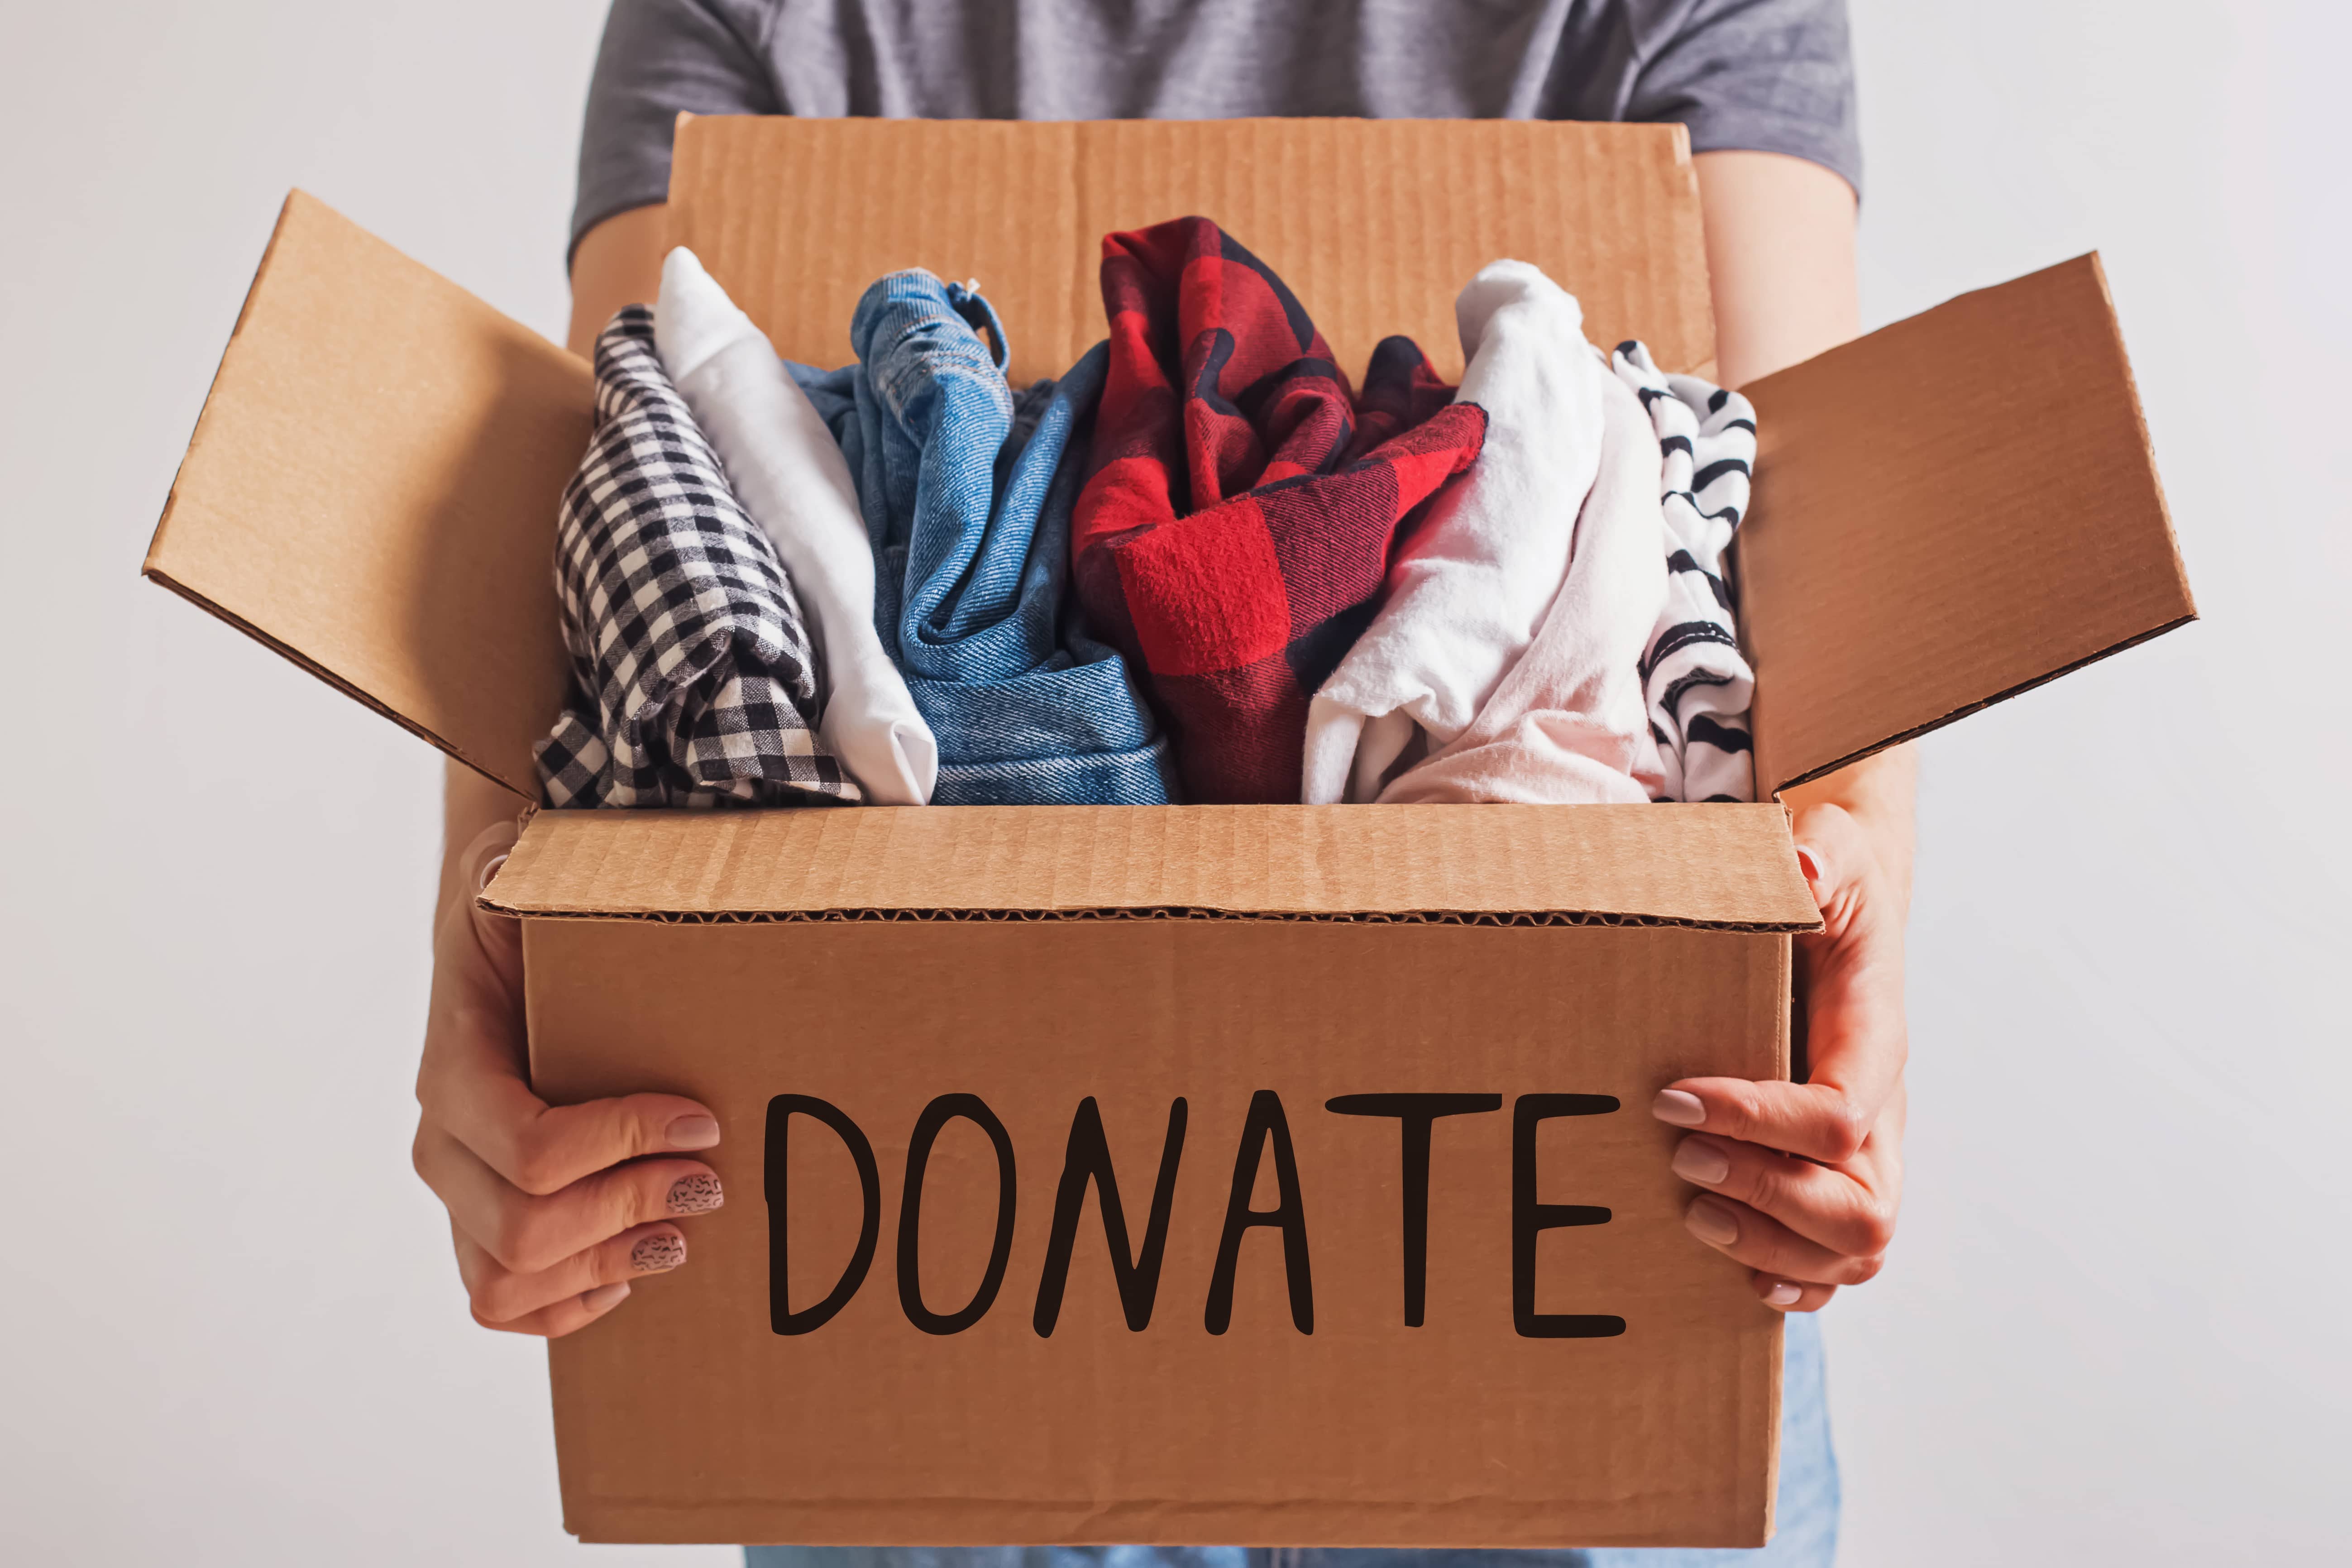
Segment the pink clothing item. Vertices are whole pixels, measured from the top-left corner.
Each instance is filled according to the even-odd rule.
[[[1601,376],[1602,431],[1598,473],[1578,517],[1567,575],[1534,640],[1465,729],[1391,781],[1378,797],[1380,804],[1646,804],[1661,785],[1661,763],[1648,723],[1639,661],[1666,597],[1660,447],[1637,395],[1613,376]]]
[[[1389,563],[1381,610],[1314,697],[1308,710],[1301,799],[1307,805],[1373,802],[1402,763],[1454,740],[1470,723],[1534,640],[1566,576],[1580,511],[1594,480],[1602,437],[1601,388],[1611,374],[1584,337],[1580,303],[1528,263],[1503,259],[1484,268],[1456,299],[1456,319],[1467,367],[1455,397],[1486,409],[1486,437],[1478,459],[1433,500]]]

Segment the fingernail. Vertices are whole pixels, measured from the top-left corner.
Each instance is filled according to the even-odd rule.
[[[1735,1216],[1727,1206],[1712,1199],[1702,1197],[1690,1204],[1685,1215],[1686,1228],[1696,1237],[1712,1245],[1726,1247],[1735,1244],[1738,1237],[1738,1226]]]
[[[715,1146],[720,1140],[720,1131],[717,1121],[707,1115],[689,1115],[676,1119],[667,1127],[666,1134],[670,1148],[677,1150],[700,1150]]]
[[[1787,1307],[1795,1304],[1802,1295],[1801,1288],[1794,1282],[1781,1280],[1774,1283],[1765,1293],[1763,1299],[1769,1304],[1775,1307]]]
[[[1695,1095],[1676,1089],[1665,1089],[1658,1092],[1654,1100],[1652,1111],[1654,1118],[1673,1125],[1690,1127],[1702,1126],[1707,1119],[1704,1103]]]
[[[674,1183],[667,1194],[667,1206],[669,1213],[681,1215],[705,1213],[721,1207],[725,1200],[720,1182],[715,1175],[695,1174],[684,1177]]]
[[[687,1248],[683,1237],[676,1232],[655,1232],[643,1237],[633,1247],[630,1257],[633,1268],[638,1272],[655,1272],[674,1269],[686,1260]]]
[[[581,1305],[592,1313],[603,1311],[616,1304],[631,1293],[631,1285],[625,1281],[603,1285],[585,1291],[579,1298]]]
[[[1797,845],[1795,850],[1802,873],[1809,881],[1816,881],[1821,879],[1820,861],[1814,851],[1803,845]]]
[[[1685,1180],[1703,1185],[1712,1185],[1722,1181],[1729,1173],[1730,1162],[1720,1147],[1709,1142],[1689,1137],[1682,1142],[1673,1156],[1672,1168],[1675,1173]]]

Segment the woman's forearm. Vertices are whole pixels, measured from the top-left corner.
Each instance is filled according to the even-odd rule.
[[[667,247],[667,205],[656,204],[620,213],[600,223],[583,236],[572,259],[571,279],[573,300],[567,342],[571,351],[584,357],[591,355],[596,337],[616,311],[631,303],[652,303],[658,293],[662,258]]]
[[[1822,166],[1787,155],[1752,152],[1716,152],[1696,156],[1717,342],[1717,380],[1735,388],[1849,340],[1859,333],[1854,194],[1842,178]]]
[[[1717,335],[1717,378],[1734,388],[1833,347],[1858,333],[1853,192],[1837,174],[1801,159],[1765,153],[1719,152],[1696,156]],[[1907,907],[1911,879],[1916,759],[1912,748],[1902,745],[1784,794],[1792,811],[1833,803],[1856,818]]]

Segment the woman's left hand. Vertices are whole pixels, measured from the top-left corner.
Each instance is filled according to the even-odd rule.
[[[1904,929],[1908,866],[1892,867],[1861,824],[1840,805],[1800,806],[1792,823],[1798,853],[1826,929],[1795,938],[1800,999],[1806,1011],[1809,1074],[1801,1084],[1708,1077],[1679,1080],[1659,1092],[1652,1110],[1661,1121],[1695,1130],[1676,1148],[1672,1169],[1704,1190],[1686,1209],[1685,1224],[1695,1237],[1753,1269],[1753,1287],[1768,1306],[1807,1312],[1825,1305],[1840,1286],[1864,1283],[1878,1273],[1895,1230],[1902,1182],[1901,1144],[1905,1125]]]

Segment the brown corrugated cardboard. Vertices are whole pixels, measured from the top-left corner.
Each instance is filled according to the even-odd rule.
[[[1740,534],[1741,635],[1760,675],[1752,717],[1759,784],[1780,789],[2195,618],[2122,342],[2095,255],[1959,298],[1746,388],[1758,412],[1759,452],[1750,513]]]
[[[146,573],[520,794],[537,795],[530,745],[550,729],[569,678],[551,583],[555,500],[587,444],[590,387],[586,366],[298,191],[289,197],[218,372],[146,559]]]
[[[787,357],[829,366],[849,359],[849,316],[862,290],[882,272],[910,266],[980,281],[1008,328],[1013,382],[1060,374],[1106,331],[1097,273],[1102,235],[1194,213],[1213,216],[1290,284],[1350,375],[1360,375],[1380,337],[1409,334],[1449,378],[1463,370],[1453,296],[1484,263],[1507,254],[1538,264],[1582,302],[1590,337],[1604,346],[1638,334],[1668,369],[1703,369],[1715,353],[1696,188],[1684,126],[1547,122],[1277,120],[1037,124],[696,116],[680,122],[671,184],[670,240],[690,247]],[[886,200],[879,193],[920,191],[920,200]]]
[[[1536,1545],[1659,1542],[1756,1545],[1769,1528],[1780,1328],[1735,1265],[1689,1240],[1667,1159],[1675,1135],[1645,1114],[1654,1086],[1690,1072],[1784,1074],[1788,936],[1688,930],[1192,921],[677,925],[563,919],[525,924],[535,1082],[560,1100],[646,1089],[697,1095],[719,1114],[726,1139],[712,1154],[733,1201],[694,1226],[690,1266],[638,1289],[625,1313],[551,1347],[567,1528],[592,1541],[1086,1542]],[[994,1297],[963,1332],[918,1330],[903,1298],[908,1145],[924,1107],[945,1094],[972,1095],[1001,1121],[1013,1156],[1010,1237]],[[1149,1324],[1130,1329],[1096,1197],[1087,1201],[1049,1335],[1037,1311],[1074,1120],[1091,1097],[1104,1123],[1131,1248],[1143,1243],[1173,1100],[1187,1117]],[[951,1316],[989,1278],[1002,1178],[990,1142],[962,1120],[945,1131],[921,1181],[918,1310]],[[1483,1094],[1496,1109],[1436,1121],[1429,1172],[1423,1322],[1408,1327],[1400,1122],[1327,1110],[1341,1095]],[[805,1332],[776,1333],[772,1311],[811,1312],[856,1252],[865,1204],[845,1145],[813,1115],[793,1116],[782,1155],[769,1121],[778,1094],[824,1100],[870,1141],[877,1175],[872,1266],[837,1316]],[[1262,1223],[1239,1233],[1228,1318],[1218,1321],[1217,1261],[1233,1207],[1277,1208],[1276,1161],[1236,1182],[1246,1118],[1271,1090],[1294,1149],[1303,1240]],[[1570,1216],[1533,1212],[1534,1202],[1606,1210],[1606,1221],[1526,1234],[1532,1256],[1515,1253],[1515,1226]],[[1536,1312],[1601,1321],[1520,1324],[1514,1303],[1523,1276]],[[782,1252],[792,1285],[779,1303],[770,1270]]]
[[[1766,805],[1379,811],[1345,807],[1027,807],[734,813],[539,812],[486,898],[525,918],[534,1084],[558,1100],[659,1088],[709,1103],[728,1132],[712,1159],[733,1193],[768,1194],[698,1225],[698,1260],[636,1313],[552,1350],[567,1526],[586,1539],[896,1542],[1307,1541],[1385,1543],[1757,1542],[1768,1524],[1779,1329],[1725,1263],[1689,1244],[1661,1150],[1673,1135],[1637,1113],[1654,1085],[1694,1072],[1786,1076],[1788,931],[1818,926],[1780,808]],[[1140,1330],[1090,1218],[1050,1263],[1070,1126],[1091,1098],[1106,1128],[1133,1247],[1141,1241],[1175,1100],[1187,1106],[1159,1276]],[[1003,1126],[1013,1171],[1003,1263],[990,1263],[1003,1180],[993,1150],[967,1121],[923,1170],[917,1312],[989,1301],[963,1331],[918,1331],[902,1291],[907,1148],[927,1104],[969,1094]],[[1248,1239],[1234,1256],[1229,1317],[1216,1328],[1220,1249],[1233,1206],[1276,1207],[1272,1175],[1236,1200],[1233,1149],[1268,1093],[1295,1151],[1304,1240]],[[876,1155],[872,1262],[836,1318],[786,1334],[774,1319],[827,1299],[857,1250],[866,1204],[856,1167],[806,1119],[787,1157],[773,1121],[777,1095],[812,1098],[851,1120]],[[1418,1267],[1407,1262],[1408,1181],[1394,1122],[1329,1108],[1366,1093],[1486,1096],[1435,1123]],[[1582,1225],[1518,1238],[1537,1203],[1585,1205]],[[1591,1321],[1522,1323],[1521,1310]],[[1407,1277],[1424,1281],[1410,1323]]]
[[[1194,913],[1354,918],[1449,918],[1675,924],[1759,931],[1815,930],[1819,918],[1793,858],[1785,812],[1771,805],[1599,806],[1583,810],[1502,805],[1470,813],[1279,806],[872,808],[853,812],[539,812],[485,900],[517,915],[675,916],[701,919]]]
[[[1790,933],[1815,921],[1778,807],[1752,807],[1140,808],[537,815],[485,901],[524,915],[533,1080],[554,1100],[661,1088],[704,1098],[728,1131],[715,1159],[736,1201],[694,1225],[695,1262],[551,1354],[567,1523],[591,1540],[1754,1545],[1769,1532],[1780,1329],[1733,1265],[1689,1241],[1648,1094],[1677,1075],[1786,1073]],[[1100,230],[1203,211],[1282,271],[1351,368],[1392,330],[1458,369],[1450,302],[1475,267],[1505,252],[1538,261],[1581,296],[1597,341],[1641,334],[1667,364],[1704,369],[1713,356],[1696,190],[1680,128],[1314,121],[1061,125],[693,120],[680,132],[671,219],[788,355],[838,363],[856,296],[878,271],[912,263],[982,281],[1008,322],[1016,375],[1055,374],[1102,331],[1091,272]],[[149,573],[520,791],[562,691],[549,558],[551,516],[586,433],[586,370],[299,195],[283,216],[149,558]],[[1759,384],[1764,445],[1742,574],[1759,681],[1759,782],[1794,779],[2176,624],[2189,612],[2109,305],[2089,262],[1947,306]],[[1148,1324],[1109,1263],[1097,1198],[1057,1247],[1058,1186],[1082,1105],[1097,1107],[1132,1232],[1144,1235],[1172,1100],[1189,1108]],[[1423,1320],[1412,1327],[1405,1135],[1351,1095],[1472,1094],[1432,1131]],[[949,1119],[927,1163],[912,1262],[897,1247],[918,1120],[944,1108],[997,1121],[1016,1181],[972,1120]],[[826,1118],[853,1123],[874,1154],[873,1259],[837,1314],[814,1321],[868,1213],[863,1180]],[[1276,1224],[1278,1104],[1306,1240]],[[954,1308],[993,1275],[992,1305],[953,1333]],[[1216,1280],[1233,1225],[1229,1317]]]

